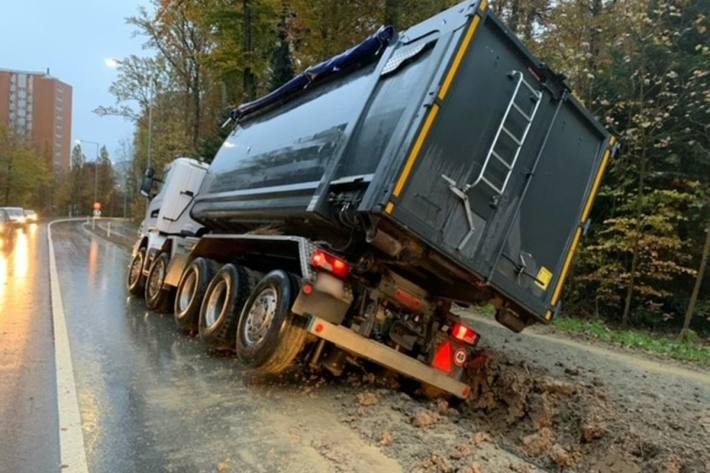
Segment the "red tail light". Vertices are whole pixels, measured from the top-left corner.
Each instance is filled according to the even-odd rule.
[[[451,336],[455,339],[470,345],[476,345],[480,338],[479,334],[472,329],[466,326],[461,323],[457,323],[451,331]]]
[[[339,278],[344,279],[350,274],[351,266],[347,261],[325,252],[325,251],[318,249],[313,254],[311,261],[312,266],[319,269],[322,269],[330,273]]]

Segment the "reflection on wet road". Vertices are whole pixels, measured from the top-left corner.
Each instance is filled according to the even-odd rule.
[[[22,229],[15,230],[12,239],[1,243],[0,256],[0,472],[46,472],[57,471],[59,464],[57,425],[55,376],[51,313],[49,307],[48,275],[46,271],[47,253],[45,226],[33,224]]]
[[[332,460],[322,454],[317,446],[338,439],[345,456],[357,451],[357,459],[348,463],[348,471],[399,471],[397,464],[363,441],[352,431],[337,421],[336,407],[323,400],[312,399],[294,386],[276,388],[249,380],[230,357],[209,356],[199,341],[177,333],[171,316],[146,312],[142,300],[127,297],[124,282],[129,256],[127,251],[90,233],[77,222],[53,225],[53,238],[71,346],[89,470],[94,473],[163,471],[176,472],[215,471],[219,464],[229,465],[229,472],[317,472],[334,471]]]

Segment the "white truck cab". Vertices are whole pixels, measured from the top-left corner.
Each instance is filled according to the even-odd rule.
[[[196,234],[201,226],[191,218],[189,210],[199,189],[207,170],[208,165],[191,158],[179,157],[166,166],[161,185],[158,192],[148,203],[145,218],[141,225],[141,233],[153,231],[166,235],[183,235]]]
[[[150,199],[147,205],[145,217],[139,228],[139,236],[133,250],[133,259],[130,267],[129,292],[136,295],[145,295],[151,309],[158,308],[169,299],[163,284],[169,274],[169,268],[175,259],[181,259],[198,240],[201,225],[190,217],[190,210],[207,171],[208,165],[191,158],[179,157],[166,166],[162,178],[156,178],[152,169],[147,171],[140,189],[142,194]]]

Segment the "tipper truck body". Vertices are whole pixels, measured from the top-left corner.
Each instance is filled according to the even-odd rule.
[[[236,125],[208,168],[185,159],[169,171],[192,165],[197,181],[161,191],[160,204],[181,198],[180,216],[188,215],[192,226],[159,231],[160,222],[146,226],[134,250],[128,288],[137,294],[143,286],[151,308],[173,306],[179,327],[196,331],[214,347],[233,349],[244,364],[268,372],[280,372],[299,358],[338,374],[346,363],[363,357],[459,397],[468,396],[467,373],[476,355],[477,332],[450,312],[452,305],[494,305],[497,321],[517,332],[533,322],[549,322],[559,308],[562,287],[586,225],[603,174],[616,148],[614,139],[572,95],[563,78],[536,59],[488,9],[485,1],[464,2],[400,33],[386,27],[347,52],[311,68],[267,96],[237,108],[230,116]],[[143,184],[150,193],[152,173]]]

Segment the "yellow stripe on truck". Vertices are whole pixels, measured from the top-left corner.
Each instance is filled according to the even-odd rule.
[[[461,45],[456,54],[455,58],[444,82],[439,92],[438,97],[443,100],[446,96],[459,70],[466,53],[468,50],[479,25],[481,17],[477,15],[474,17]]]
[[[600,169],[597,175],[591,191],[590,196],[585,206],[582,216],[581,221],[582,223],[586,222],[589,217],[590,213],[601,183],[603,177],[606,171],[609,161],[611,153],[609,148],[605,153],[601,164]]]
[[[554,293],[551,302],[552,306],[556,305],[559,299],[564,282],[566,278],[574,256],[577,247],[581,238],[582,228],[578,227],[573,241],[569,251]]]
[[[440,110],[440,105],[434,104],[431,109],[422,129],[408,157],[401,175],[400,176],[393,192],[394,197],[399,197],[409,178],[420,153]],[[438,98],[442,100],[446,97],[460,68],[462,62],[469,48],[481,21],[481,17],[477,14],[473,19],[456,54],[453,62],[441,87],[438,94]],[[489,3],[485,0],[481,2],[479,9],[485,12]]]
[[[434,104],[431,109],[422,129],[408,158],[403,171],[394,189],[393,195],[398,198],[409,177],[426,139],[437,116],[440,108],[438,104]]]

